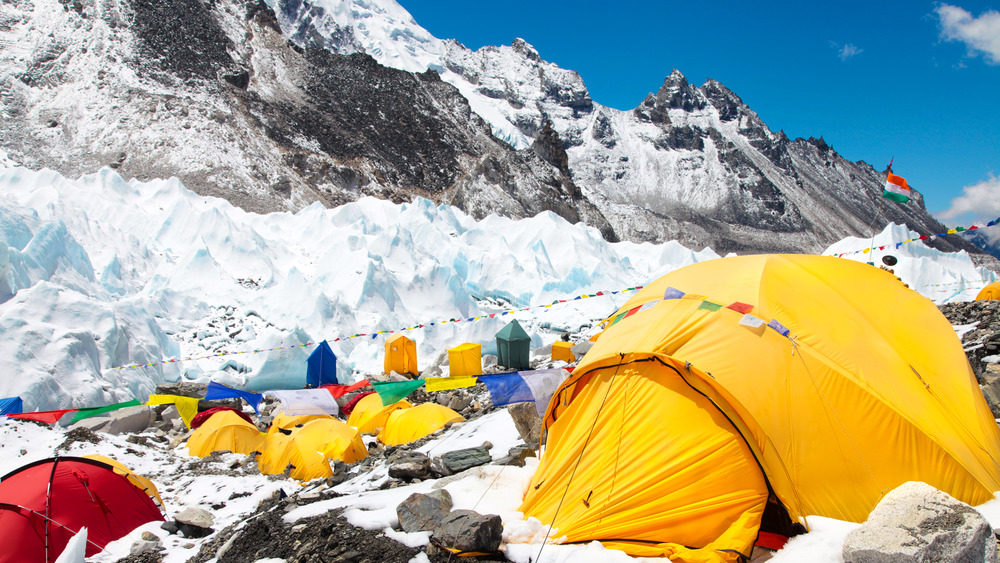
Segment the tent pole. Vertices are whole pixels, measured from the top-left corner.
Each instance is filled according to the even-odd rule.
[[[45,550],[45,557],[46,563],[50,563],[51,559],[49,555],[50,539],[50,525],[51,519],[50,514],[51,492],[51,488],[57,466],[60,459],[58,455],[56,455],[53,462],[47,486],[45,511],[45,538],[44,542]]]

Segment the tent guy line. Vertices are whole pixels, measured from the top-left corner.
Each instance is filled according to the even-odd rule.
[[[532,306],[500,312],[466,318],[456,318],[420,324],[395,330],[382,330],[370,333],[360,333],[344,337],[338,337],[322,341],[260,349],[226,352],[196,357],[180,358],[165,358],[154,362],[141,364],[131,364],[120,366],[112,366],[108,368],[117,370],[156,366],[159,365],[201,360],[245,354],[254,354],[266,352],[313,346],[317,346],[323,342],[334,342],[362,337],[376,338],[379,334],[390,334],[432,326],[439,324],[462,322],[472,322],[487,318],[494,318],[525,311],[552,307],[552,306],[582,299],[615,295],[626,292],[640,290],[644,286],[635,286],[615,291],[599,291],[593,294],[583,294],[570,298],[554,300],[552,303]]]

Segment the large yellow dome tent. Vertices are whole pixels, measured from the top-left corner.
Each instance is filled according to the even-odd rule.
[[[976,300],[1000,300],[1000,280],[987,285],[977,294]]]
[[[544,423],[548,433],[546,450],[519,510],[550,525],[569,542],[599,541],[637,556],[666,556],[675,562],[733,561],[750,554],[767,506],[767,521],[801,522],[811,514],[861,523],[885,493],[910,480],[924,481],[970,504],[982,504],[1000,489],[1000,434],[952,327],[931,301],[908,289],[889,273],[859,262],[830,257],[799,255],[754,255],[711,260],[682,268],[646,286],[624,305],[549,404]]]
[[[356,428],[362,433],[369,434],[376,434],[382,430],[389,415],[396,410],[412,408],[412,404],[405,400],[401,400],[387,406],[383,406],[381,398],[377,393],[373,393],[360,399],[348,417],[347,424]]]
[[[254,451],[262,451],[265,442],[264,435],[254,425],[247,422],[233,411],[222,411],[214,414],[200,426],[193,431],[187,443],[190,455],[201,457],[206,457],[214,451],[227,451],[244,454],[248,454]]]
[[[464,417],[455,411],[449,408],[436,403],[429,402],[410,408],[393,411],[389,416],[382,431],[377,436],[378,440],[384,444],[394,446],[411,443],[440,429],[450,422],[464,421]]]
[[[314,419],[300,427],[293,428],[289,435],[279,432],[267,436],[267,444],[258,460],[258,467],[262,474],[282,474],[289,465],[293,467],[289,474],[293,478],[305,481],[313,479],[331,477],[333,473],[328,459],[337,459],[351,464],[367,457],[367,450],[357,430],[336,419]]]
[[[320,415],[287,415],[281,410],[273,419],[270,425],[267,429],[267,434],[273,434],[278,432],[278,430],[292,430],[305,424],[313,420],[319,420],[326,419],[331,420],[336,418],[331,415],[322,414]]]

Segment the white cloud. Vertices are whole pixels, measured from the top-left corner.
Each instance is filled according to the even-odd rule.
[[[849,58],[859,54],[864,50],[850,43],[843,45],[838,54],[838,56],[842,61],[846,61]]]
[[[834,41],[828,41],[829,46],[837,51],[837,55],[842,61],[846,61],[847,59],[863,52],[863,49],[860,48],[853,44],[849,43],[842,45]]]
[[[960,7],[943,4],[934,9],[941,22],[941,37],[947,40],[965,43],[971,56],[982,53],[989,64],[1000,65],[1000,12],[992,10],[985,12],[978,17],[973,17],[971,13]]]
[[[995,220],[1000,214],[1000,178],[990,174],[989,178],[973,185],[964,187],[962,194],[952,200],[950,208],[935,214],[938,219],[947,224],[955,224],[953,220],[961,218],[962,227],[971,222],[979,222]]]

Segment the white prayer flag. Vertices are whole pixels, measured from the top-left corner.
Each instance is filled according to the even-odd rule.
[[[335,416],[339,414],[339,406],[329,391],[325,389],[304,389],[302,390],[279,390],[265,391],[264,394],[273,396],[279,399],[283,406],[284,413],[291,416],[300,415],[310,415],[327,414]]]

